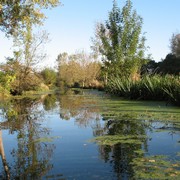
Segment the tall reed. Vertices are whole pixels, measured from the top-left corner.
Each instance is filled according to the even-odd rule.
[[[152,76],[146,75],[147,76],[143,76],[140,80],[136,81],[133,80],[128,78],[113,78],[109,79],[107,87],[107,91],[114,94],[124,97],[132,99],[151,100],[164,100],[170,102],[170,101],[178,105],[180,105],[180,78],[178,77],[168,75],[164,76],[156,75]]]

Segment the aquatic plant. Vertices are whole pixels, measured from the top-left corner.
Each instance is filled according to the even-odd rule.
[[[109,79],[108,84],[106,90],[111,93],[114,94],[131,99],[146,100],[162,100],[173,103],[177,105],[180,105],[180,82],[179,77],[172,76],[168,75],[164,76],[156,75],[152,76],[146,75],[147,76],[143,76],[140,80],[136,81],[132,80],[133,79],[117,78]]]
[[[180,169],[180,163],[178,162],[169,160],[167,156],[158,155],[155,156],[151,156],[134,158],[132,163],[134,172],[134,178],[137,179],[145,180],[146,179],[158,179],[156,180],[165,179],[179,179],[180,177],[180,172],[179,167]]]
[[[170,80],[169,78],[169,82],[168,80],[165,87],[163,87],[163,91],[165,92],[168,97],[170,101],[177,105],[180,105],[180,78],[171,78]]]
[[[108,145],[112,146],[116,144],[122,143],[123,144],[142,144],[142,142],[143,142],[145,138],[148,138],[144,135],[125,135],[127,136],[123,135],[104,135],[106,136],[101,136],[97,137],[90,141],[95,142],[96,142],[101,145]]]

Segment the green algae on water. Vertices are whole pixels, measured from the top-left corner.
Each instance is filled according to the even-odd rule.
[[[116,144],[122,143],[123,144],[142,144],[143,140],[147,138],[147,136],[143,135],[125,135],[127,136],[121,135],[104,135],[106,136],[101,136],[97,137],[90,141],[96,142],[101,145],[108,145],[112,146]]]
[[[132,163],[134,172],[134,178],[143,180],[150,179],[160,180],[161,179],[179,179],[180,177],[180,163],[176,161],[173,161],[169,160],[167,156],[157,155],[155,156],[142,157],[134,158]]]

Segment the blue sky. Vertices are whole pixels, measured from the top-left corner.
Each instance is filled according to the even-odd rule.
[[[47,60],[43,64],[49,66],[54,65],[58,54],[64,52],[73,53],[80,49],[84,49],[86,52],[90,51],[91,39],[94,35],[94,28],[96,22],[103,22],[107,20],[108,14],[112,7],[112,0],[60,0],[64,5],[51,10],[46,10],[44,11],[47,17],[48,17],[45,22],[42,28],[47,30],[50,34],[51,41],[46,47],[48,56]],[[152,54],[153,59],[159,61],[167,55],[170,51],[169,47],[170,43],[170,39],[173,33],[178,33],[180,28],[180,15],[179,10],[180,4],[180,0],[132,0],[133,4],[133,8],[136,9],[137,13],[142,17],[144,22],[143,27],[143,32],[146,32],[146,39],[147,37],[146,45],[150,47],[148,53]],[[0,50],[0,62],[2,62],[5,56],[11,55],[12,49],[11,47],[12,45],[11,41],[4,37],[4,34],[0,32],[0,43],[1,41]],[[125,4],[125,0],[116,0],[121,8]]]

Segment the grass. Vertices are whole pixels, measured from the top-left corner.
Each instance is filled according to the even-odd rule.
[[[143,77],[138,81],[133,81],[132,79],[118,78],[110,79],[107,86],[106,90],[111,93],[119,96],[124,97],[131,99],[142,100],[160,100],[167,101],[167,103],[172,103],[176,105],[180,106],[180,77],[170,76],[171,75],[162,76],[158,75],[150,76],[147,75]]]

